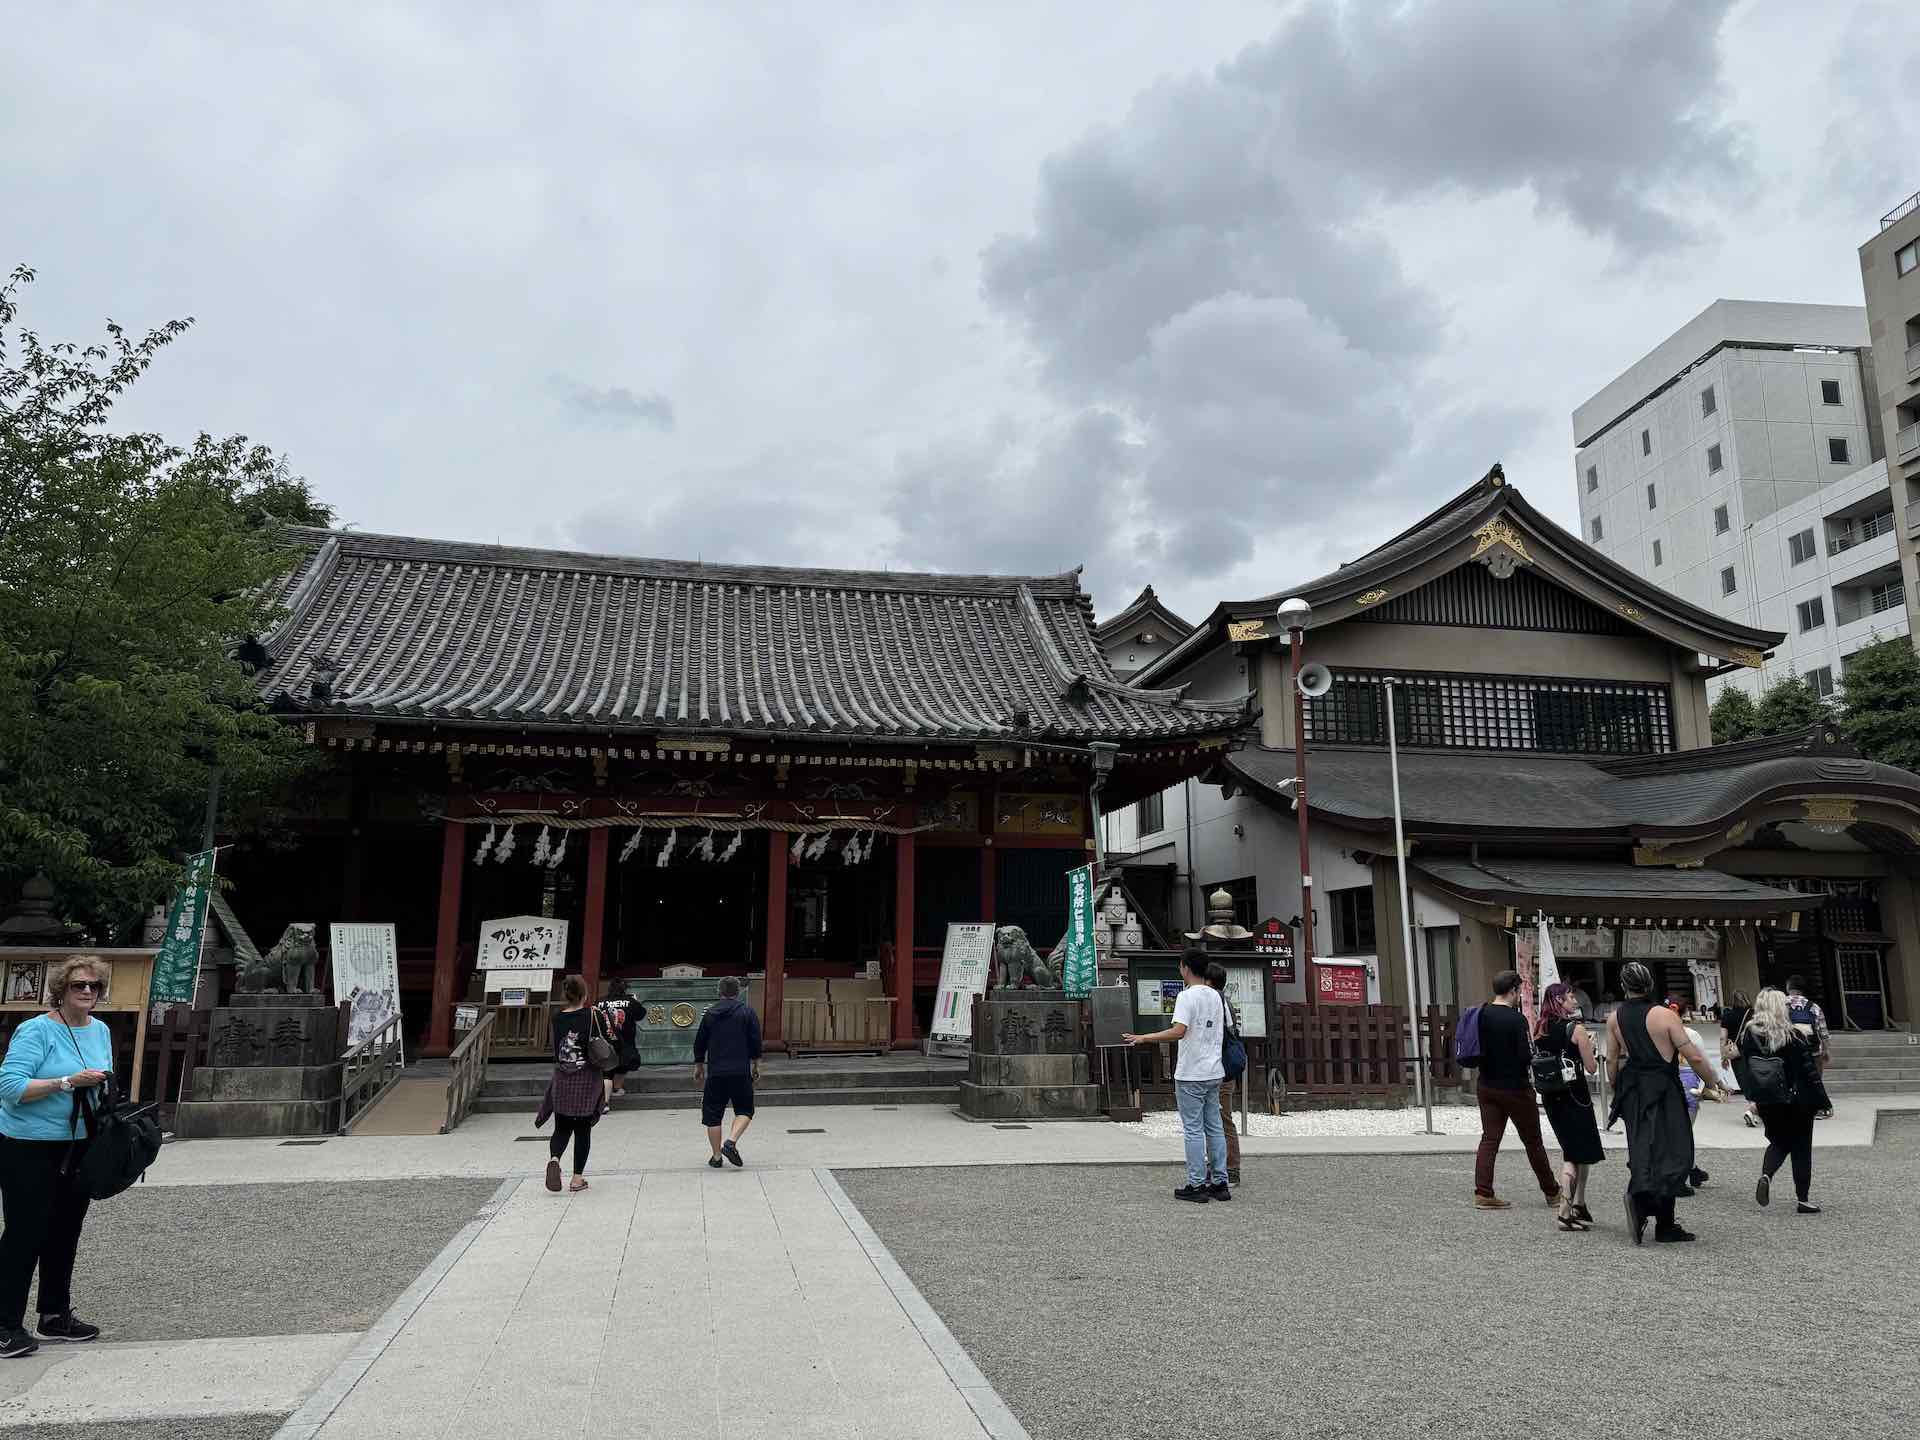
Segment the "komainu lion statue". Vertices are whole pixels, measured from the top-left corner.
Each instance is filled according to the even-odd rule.
[[[315,927],[310,924],[289,924],[276,944],[256,963],[243,963],[235,985],[240,992],[261,993],[278,988],[289,994],[308,992],[315,990],[318,953],[314,938]]]
[[[995,934],[994,951],[996,966],[996,987],[1004,989],[1035,987],[1043,989],[1057,988],[1057,978],[1047,962],[1037,954],[1023,929],[1019,926],[1007,925],[998,927]]]

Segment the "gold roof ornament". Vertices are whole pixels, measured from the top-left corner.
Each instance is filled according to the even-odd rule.
[[[1250,620],[1230,622],[1227,627],[1228,637],[1231,642],[1247,642],[1268,638],[1265,619],[1254,619]]]
[[[1368,591],[1356,597],[1355,604],[1364,607],[1374,605],[1387,598],[1390,592],[1383,588]]]
[[[1840,834],[1857,821],[1857,803],[1849,797],[1806,798],[1802,803],[1806,823],[1819,832],[1827,834]]]
[[[1533,560],[1519,531],[1503,516],[1497,516],[1472,533],[1478,542],[1468,558],[1482,561],[1497,579],[1509,578],[1518,563],[1532,564]]]
[[[1760,652],[1752,649],[1742,648],[1733,648],[1728,653],[1728,658],[1746,667],[1759,669],[1764,667],[1766,657]]]

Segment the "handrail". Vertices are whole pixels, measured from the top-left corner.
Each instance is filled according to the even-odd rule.
[[[1920,192],[1916,192],[1902,201],[1881,218],[1880,227],[1883,231],[1899,221],[1907,214],[1920,207]]]
[[[489,1061],[496,1010],[488,1008],[464,1040],[454,1049],[449,1058],[450,1076],[448,1081],[446,1119],[439,1133],[451,1133],[467,1116],[484,1078]]]
[[[397,1011],[342,1057],[342,1084],[339,1134],[346,1135],[398,1081],[402,1071],[401,1016]]]

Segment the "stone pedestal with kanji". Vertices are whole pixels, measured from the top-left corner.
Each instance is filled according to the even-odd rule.
[[[179,1138],[330,1135],[337,1131],[340,1117],[342,1073],[339,1014],[323,994],[238,994],[212,1012],[206,1060],[192,1072],[190,1095],[177,1106],[174,1129]]]
[[[1057,990],[1026,989],[994,992],[977,1002],[968,1077],[961,1082],[960,1115],[973,1120],[1014,1121],[1097,1119],[1102,1115],[1100,1087],[1091,1083],[1082,1025],[1084,1001]]]

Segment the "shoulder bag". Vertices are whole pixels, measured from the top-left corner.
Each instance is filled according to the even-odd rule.
[[[73,1145],[68,1161],[86,1194],[95,1201],[114,1197],[141,1180],[163,1145],[153,1105],[132,1106],[114,1098],[111,1071],[100,1087],[100,1103],[96,1106],[85,1090],[75,1090],[72,1126]],[[67,1031],[83,1069],[91,1068],[64,1018],[60,1022]],[[84,1116],[88,1142],[79,1144],[79,1131]]]
[[[603,1028],[597,1005],[589,1005],[587,1009],[589,1021],[589,1037],[586,1048],[588,1061],[595,1068],[602,1071],[612,1070],[619,1063],[617,1049],[602,1032]]]
[[[1532,1051],[1530,1066],[1531,1076],[1536,1093],[1547,1095],[1565,1093],[1571,1089],[1578,1073],[1577,1063],[1563,1052],[1553,1051],[1542,1051],[1536,1047]]]
[[[1221,1056],[1226,1080],[1237,1080],[1244,1074],[1247,1066],[1247,1051],[1237,1026],[1233,1023],[1232,1010],[1223,992],[1220,997],[1222,1007],[1222,1043]]]
[[[1796,1103],[1798,1088],[1789,1060],[1788,1046],[1774,1052],[1759,1050],[1749,1054],[1743,1043],[1740,1057],[1734,1063],[1734,1070],[1741,1092],[1747,1100],[1756,1104],[1782,1105]]]

